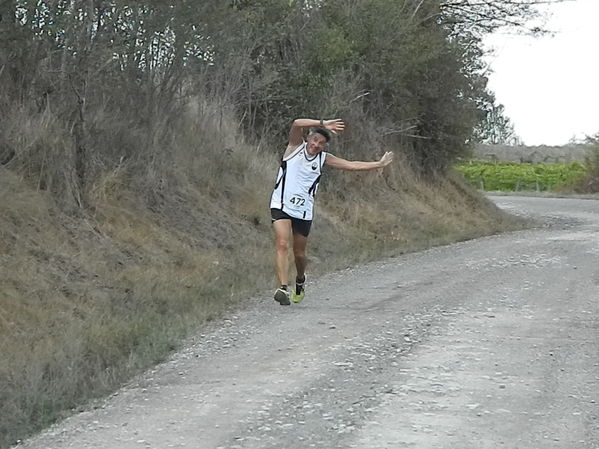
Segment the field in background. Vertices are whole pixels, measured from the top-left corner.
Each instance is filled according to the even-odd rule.
[[[534,191],[538,192],[553,191],[571,191],[587,174],[589,170],[588,166],[581,162],[559,163],[550,164],[540,163],[491,162],[472,160],[460,164],[455,167],[458,172],[462,173],[467,181],[476,188],[487,191]]]

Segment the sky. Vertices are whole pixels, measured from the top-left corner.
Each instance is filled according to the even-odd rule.
[[[506,115],[514,126],[515,131],[525,145],[563,145],[572,140],[599,133],[599,0],[573,0],[543,7],[550,15],[544,27],[555,32],[550,35],[535,38],[502,31],[485,38],[486,47],[492,50],[485,60],[490,64],[489,89],[495,93],[497,102],[504,105]]]

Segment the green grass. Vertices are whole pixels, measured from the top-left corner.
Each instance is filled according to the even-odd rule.
[[[462,173],[468,182],[479,189],[487,191],[558,191],[569,190],[586,174],[588,169],[585,164],[578,162],[547,164],[516,163],[510,162],[489,162],[472,160],[454,166],[458,172]]]

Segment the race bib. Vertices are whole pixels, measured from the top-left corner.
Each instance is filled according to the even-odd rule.
[[[307,204],[307,202],[305,198],[300,195],[293,195],[289,200],[287,206],[288,208],[300,211],[302,211],[306,210]]]

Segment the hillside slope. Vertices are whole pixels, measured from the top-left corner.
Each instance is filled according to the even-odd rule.
[[[186,336],[231,307],[242,307],[243,298],[274,285],[272,237],[267,203],[277,159],[268,155],[232,152],[229,167],[237,173],[238,184],[226,184],[231,188],[211,189],[199,183],[183,183],[150,201],[131,188],[126,176],[108,178],[89,209],[66,213],[48,193],[34,188],[25,178],[0,167],[0,295],[0,383],[8,387],[0,390],[0,447],[4,447],[57,419],[88,400],[111,391],[127,379],[163,359]],[[353,174],[330,173],[321,193],[309,249],[311,277],[375,259],[468,238],[504,231],[520,225],[455,180],[443,179],[430,184],[420,181],[399,163],[392,170],[402,172],[402,183],[393,184],[383,173]]]

